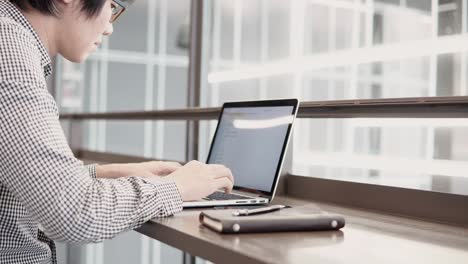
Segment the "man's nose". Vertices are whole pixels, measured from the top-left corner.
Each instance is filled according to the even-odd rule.
[[[108,36],[112,34],[113,32],[113,27],[112,23],[108,23],[108,25],[103,33],[103,35]]]

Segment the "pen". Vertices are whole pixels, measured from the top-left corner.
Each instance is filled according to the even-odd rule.
[[[256,209],[241,209],[236,211],[231,214],[234,216],[246,216],[250,215],[261,214],[276,211],[288,207],[284,205],[271,205],[273,206],[264,207]]]

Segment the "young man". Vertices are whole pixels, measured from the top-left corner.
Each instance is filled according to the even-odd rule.
[[[58,120],[57,107],[52,97],[47,91],[45,79],[51,74],[51,57],[60,54],[70,61],[81,62],[100,44],[102,37],[110,35],[113,30],[112,23],[125,9],[128,2],[105,0],[0,0],[0,247],[0,263],[56,263],[54,240],[80,243],[97,242],[113,237],[121,232],[135,228],[152,218],[171,215],[182,210],[182,201],[202,198],[220,188],[231,191],[233,183],[231,172],[222,165],[208,165],[193,161],[183,166],[176,163],[154,162],[131,164],[93,165],[86,167],[74,157],[66,141]]]

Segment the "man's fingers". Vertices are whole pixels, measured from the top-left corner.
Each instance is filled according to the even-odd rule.
[[[224,166],[225,165],[211,164],[213,165],[209,165],[215,172],[215,177],[217,178],[228,177],[231,182],[234,183],[234,179],[231,170]]]
[[[223,189],[228,193],[230,193],[232,191],[233,187],[233,183],[229,178],[225,177],[221,178],[219,178],[215,180],[215,182],[218,190],[219,189]]]
[[[227,176],[229,180],[230,180],[233,185],[234,183],[234,178],[230,169],[226,168],[227,172]]]

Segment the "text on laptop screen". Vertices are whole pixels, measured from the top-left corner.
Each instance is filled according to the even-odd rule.
[[[252,189],[260,190],[269,192],[274,181],[278,164],[287,135],[288,127],[293,121],[294,117],[293,112],[293,106],[278,106],[270,107],[266,106],[264,107],[251,107],[225,108],[218,127],[212,146],[209,158],[208,163],[213,164],[222,164],[231,169],[235,182],[235,186]]]

